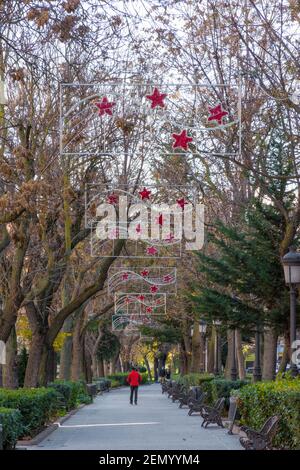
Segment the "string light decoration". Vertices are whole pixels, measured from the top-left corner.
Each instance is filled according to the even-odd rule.
[[[133,314],[142,316],[147,315],[166,315],[166,294],[164,293],[149,294],[137,293],[130,293],[116,292],[114,298],[114,310],[115,314],[120,314],[129,316]]]
[[[197,197],[192,189],[188,190],[181,186],[167,187],[163,185],[150,185],[142,184],[138,187],[128,188],[128,185],[98,184],[87,184],[85,190],[85,227],[91,230],[91,255],[95,257],[105,257],[114,255],[115,246],[117,239],[126,239],[126,252],[118,253],[118,257],[151,259],[162,258],[180,258],[182,253],[183,235],[183,220],[187,220],[188,214],[193,218],[192,214],[196,207]]]
[[[112,315],[112,330],[114,331],[135,332],[139,332],[141,327],[146,326],[153,327],[157,326],[157,324],[151,315],[140,315],[136,314],[126,315],[120,313]]]
[[[125,293],[135,292],[144,293],[165,293],[169,295],[177,293],[177,271],[176,267],[160,266],[148,266],[144,267],[132,266],[129,267],[112,265],[109,270],[107,284],[109,294],[121,291]]]
[[[118,80],[99,83],[61,83],[60,94],[60,155],[78,156],[94,156],[105,157],[109,152],[116,157],[126,151],[122,145],[125,128],[130,130],[130,138],[126,143],[126,150],[130,154],[139,152],[142,147],[151,149],[152,153],[163,154],[162,149],[169,145],[173,151],[168,153],[182,155],[191,155],[203,152],[224,155],[237,155],[241,153],[241,83],[220,84],[216,83],[210,84],[170,83],[151,84],[145,81],[135,81],[124,77]],[[225,138],[214,141],[214,132],[225,134],[229,132],[228,137],[237,136],[237,141],[232,143],[232,151],[228,152]],[[233,126],[235,133],[230,132]],[[144,129],[142,136],[140,130]],[[131,116],[135,116],[134,122]]]

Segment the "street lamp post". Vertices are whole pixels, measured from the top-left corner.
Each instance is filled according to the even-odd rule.
[[[231,376],[231,380],[236,381],[237,379],[237,373],[236,354],[236,331],[235,327],[232,331],[233,335],[232,336],[232,359]]]
[[[207,327],[206,323],[202,320],[200,320],[199,326],[199,330],[201,334],[202,341],[201,342],[202,352],[201,356],[202,360],[201,363],[201,367],[200,372],[205,372],[205,364],[206,360],[205,356],[206,352],[205,344],[206,340],[206,331]],[[205,357],[205,362],[204,360]]]
[[[213,323],[213,324],[215,327],[215,352],[214,375],[219,375],[219,341],[218,326],[222,325],[220,324],[222,323],[218,320],[214,320]]]
[[[290,353],[291,373],[293,377],[298,376],[298,371],[296,363],[292,359],[293,353],[295,348],[296,336],[296,287],[300,282],[300,253],[296,252],[295,247],[291,246],[288,253],[282,258],[282,262],[284,270],[285,282],[290,288]]]
[[[254,382],[261,381],[262,377],[261,369],[260,350],[260,328],[258,323],[257,325],[255,335],[255,362],[253,372],[253,378]]]

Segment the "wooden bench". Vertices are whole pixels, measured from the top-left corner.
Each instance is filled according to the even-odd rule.
[[[179,403],[179,408],[181,408],[184,406],[188,406],[188,403],[190,400],[195,398],[195,392],[192,388],[191,390],[187,390],[183,392],[180,394],[178,399]]]
[[[272,450],[272,442],[277,430],[280,418],[276,415],[269,418],[264,424],[260,431],[254,430],[246,426],[242,426],[241,429],[248,437],[241,437],[240,440],[241,445],[247,450]]]
[[[197,412],[201,412],[201,411],[203,407],[204,401],[207,395],[207,394],[201,391],[202,392],[199,392],[198,398],[192,398],[188,401],[188,405],[189,409],[188,414],[190,417],[193,413]]]
[[[171,386],[171,385],[170,381],[166,381],[161,383],[162,390],[162,394],[167,393],[169,390]]]
[[[179,385],[179,386],[175,388],[175,389],[172,393],[172,402],[174,402],[178,400],[182,395],[186,393],[186,387],[183,385]]]
[[[177,388],[179,386],[177,382],[173,381],[171,381],[167,392],[168,396],[168,398],[170,398],[172,394]]]
[[[222,412],[224,408],[225,402],[225,398],[223,397],[219,399],[218,399],[213,406],[211,406],[203,405],[202,410],[201,408],[200,415],[202,416],[203,420],[201,426],[206,428],[209,424],[216,424],[223,428],[224,426],[222,422]]]

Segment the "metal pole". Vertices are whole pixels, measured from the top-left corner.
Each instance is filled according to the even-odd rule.
[[[208,343],[206,335],[205,337],[205,372],[209,371],[208,370]]]
[[[234,329],[231,331],[233,332],[232,341],[232,359],[231,376],[231,380],[236,381],[237,379],[237,375],[236,356],[236,330]]]
[[[296,338],[296,289],[295,287],[292,283],[290,286],[290,357],[291,371],[291,375],[294,377],[298,375],[298,371],[296,363],[293,362],[292,357],[294,351]]]
[[[201,359],[200,372],[203,373],[205,372],[205,334],[201,333]]]
[[[262,377],[261,369],[260,350],[260,329],[258,324],[257,326],[255,336],[255,363],[253,371],[253,378],[254,382],[261,381]]]
[[[214,370],[214,374],[217,375],[219,374],[219,364],[218,351],[219,347],[218,342],[218,334],[217,327],[215,327],[215,359]]]

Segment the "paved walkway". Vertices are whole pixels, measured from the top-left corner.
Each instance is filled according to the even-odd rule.
[[[205,429],[201,428],[201,419],[199,415],[187,416],[187,408],[179,409],[177,403],[173,403],[166,396],[161,394],[161,387],[157,384],[140,386],[139,395],[139,402],[137,406],[130,406],[128,398],[129,389],[123,388],[112,391],[96,398],[93,404],[84,407],[66,421],[43,441],[39,445],[31,447],[31,449],[48,450],[54,449],[67,450],[73,449],[100,450],[177,450],[218,450],[241,449],[237,436],[228,436],[227,431],[212,425]]]

